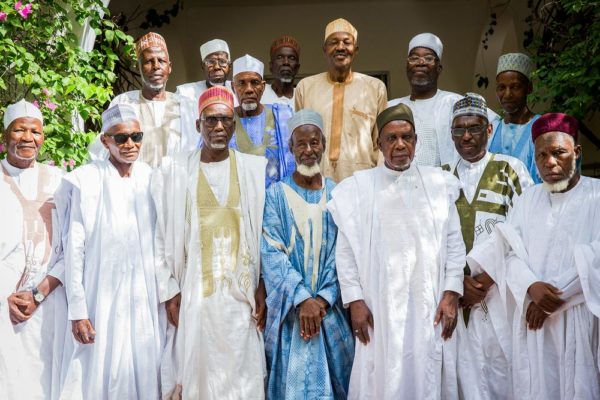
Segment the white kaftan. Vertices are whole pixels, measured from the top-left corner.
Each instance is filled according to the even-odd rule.
[[[111,161],[98,161],[79,168],[66,176],[56,196],[59,212],[65,216],[65,253],[68,317],[69,321],[89,319],[96,332],[94,344],[80,344],[69,330],[66,344],[61,399],[131,399],[150,400],[159,398],[160,328],[158,313],[158,297],[155,277],[153,239],[155,213],[150,193],[151,169],[145,163],[135,162],[130,177],[121,177]]]
[[[434,328],[433,322],[443,291],[453,291],[462,295],[465,252],[458,217],[454,203],[458,195],[458,181],[448,173],[429,167],[412,166],[406,171],[400,173],[381,167],[358,172],[340,183],[333,191],[328,207],[339,229],[336,253],[337,271],[344,305],[363,298],[373,315],[374,328],[369,330],[371,342],[365,346],[357,340],[348,398],[364,400],[457,398],[455,339],[444,342],[441,336],[441,324]]]
[[[219,163],[201,164],[210,190],[221,206],[234,187],[223,187],[222,182],[228,183],[232,174],[236,173],[239,184],[239,204],[230,208],[241,214],[239,218],[240,233],[222,228],[220,235],[212,235],[212,243],[203,243],[203,230],[213,228],[200,226],[200,211],[198,194],[200,150],[164,159],[153,179],[152,190],[158,213],[156,245],[157,249],[157,273],[160,301],[165,302],[181,292],[181,304],[178,329],[169,324],[167,335],[167,345],[161,368],[164,399],[213,399],[217,400],[264,399],[264,380],[266,376],[266,366],[262,336],[251,316],[255,309],[254,294],[259,280],[260,242],[265,193],[264,185],[266,160],[262,157],[245,154],[230,150],[231,155],[235,154],[235,169],[228,164],[231,158]],[[209,247],[213,248],[211,265],[203,265],[204,251],[208,251]],[[239,243],[235,259],[227,250],[229,243]],[[232,266],[230,260],[237,260]]]
[[[5,399],[50,399],[60,374],[60,362],[62,355],[62,341],[66,327],[66,311],[64,289],[59,285],[36,310],[30,319],[17,325],[12,325],[9,316],[7,299],[14,291],[30,291],[48,275],[64,281],[64,266],[60,235],[60,226],[54,206],[53,194],[60,182],[62,171],[57,168],[37,163],[32,168],[20,169],[13,166],[4,158],[0,163],[0,208],[3,214],[0,238],[0,398]]]
[[[484,269],[497,283],[507,317],[512,318],[513,390],[518,399],[574,399],[583,400],[600,398],[600,377],[598,365],[598,317],[600,313],[600,296],[597,288],[600,282],[600,181],[582,176],[574,188],[564,193],[549,193],[540,185],[533,186],[517,199],[504,224],[499,224],[491,238],[477,246],[469,253],[468,262],[471,267]],[[526,312],[531,300],[526,290],[536,281],[547,282],[562,290],[566,304],[549,316],[539,330],[528,330],[525,319]]]
[[[285,96],[278,96],[276,92],[272,88],[271,84],[266,84],[265,89],[261,98],[261,104],[272,104],[276,103],[289,105],[293,110],[295,106],[295,96],[293,95],[291,99]],[[294,93],[295,95],[295,90]]]

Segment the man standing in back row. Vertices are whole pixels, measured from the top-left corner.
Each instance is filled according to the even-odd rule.
[[[328,150],[324,152],[321,167],[324,176],[332,178],[336,183],[352,175],[355,171],[372,168],[377,165],[380,157],[377,142],[377,128],[375,120],[378,114],[386,108],[387,96],[385,85],[378,79],[352,71],[352,64],[358,52],[358,31],[347,21],[340,18],[328,24],[325,30],[323,52],[329,63],[329,71],[301,80],[296,89],[296,111],[306,108],[314,110],[323,117],[325,138],[328,144]]]
[[[270,70],[273,75],[273,83],[265,85],[265,90],[262,99],[263,104],[283,103],[289,105],[293,110],[294,106],[294,79],[300,67],[300,48],[298,42],[291,36],[284,35],[273,42],[270,49],[270,62],[269,64]]]

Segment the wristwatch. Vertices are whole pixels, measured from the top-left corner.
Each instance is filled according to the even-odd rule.
[[[46,296],[45,296],[40,292],[38,291],[37,287],[35,287],[32,289],[32,293],[35,304],[38,305],[44,301]]]

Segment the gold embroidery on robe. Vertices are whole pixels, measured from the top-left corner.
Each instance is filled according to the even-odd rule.
[[[236,142],[238,150],[243,153],[261,156],[265,155],[267,148],[273,149],[277,149],[277,146],[271,145],[272,138],[270,132],[273,132],[275,128],[275,123],[273,110],[265,107],[266,117],[265,130],[263,134],[262,144],[255,145],[243,125],[238,115],[235,113],[236,129],[235,135],[236,137]]]

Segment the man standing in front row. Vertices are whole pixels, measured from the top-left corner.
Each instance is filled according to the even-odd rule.
[[[4,399],[49,399],[56,394],[57,382],[60,371],[53,359],[61,360],[66,324],[64,291],[61,286],[64,279],[64,267],[59,224],[55,207],[54,193],[60,182],[62,174],[60,169],[39,163],[36,159],[44,141],[43,118],[40,110],[31,103],[22,100],[7,107],[3,117],[4,127],[2,141],[6,147],[7,156],[0,161],[0,206],[3,214],[11,212],[1,223],[0,248],[0,393]]]
[[[598,336],[600,309],[600,205],[600,183],[597,179],[581,177],[576,167],[577,159],[581,157],[581,147],[577,145],[578,125],[574,118],[560,113],[543,114],[533,125],[532,132],[537,168],[544,183],[530,188],[516,200],[506,222],[497,226],[493,238],[472,249],[467,258],[470,268],[482,268],[496,283],[500,289],[505,310],[512,323],[512,348],[513,393],[522,399],[577,399],[590,400],[600,398],[600,373],[598,365]]]
[[[376,118],[379,131],[378,143],[385,160],[384,165],[365,171],[358,172],[338,185],[333,191],[328,207],[338,227],[336,262],[343,303],[350,306],[352,328],[358,339],[348,395],[348,399],[423,399],[457,395],[457,382],[455,370],[455,340],[450,341],[457,321],[458,301],[463,292],[463,270],[465,263],[465,250],[455,203],[459,188],[456,178],[437,168],[412,165],[417,138],[411,111],[406,105],[401,104],[387,109]]]
[[[225,87],[212,87],[200,96],[197,127],[203,138],[202,149],[164,160],[153,180],[153,195],[157,208],[157,275],[160,301],[165,302],[169,322],[168,341],[162,368],[163,396],[181,395],[185,399],[263,399],[266,370],[261,332],[266,314],[264,284],[260,276],[260,241],[265,193],[265,158],[229,150],[228,145],[235,129],[233,94]]]
[[[461,181],[462,187],[456,204],[461,223],[463,238],[467,252],[476,244],[491,236],[496,224],[504,221],[507,213],[519,195],[533,183],[523,163],[514,157],[487,152],[487,144],[492,127],[488,120],[486,103],[482,96],[472,93],[468,93],[454,105],[451,135],[461,159],[444,168],[449,170]],[[510,366],[511,358],[510,327],[500,304],[502,300],[497,287],[483,271],[465,268],[464,291],[460,304],[464,312],[460,315],[456,333],[458,342],[458,374],[460,391],[466,400],[503,399],[513,399]]]
[[[297,163],[296,171],[283,181],[271,185],[267,193],[263,226],[262,257],[268,308],[267,326],[265,332],[265,345],[269,369],[268,399],[346,399],[354,351],[354,342],[346,311],[343,309],[335,265],[335,248],[337,229],[325,207],[335,183],[330,179],[322,177],[319,165],[325,146],[321,116],[312,110],[304,109],[295,114],[289,122],[288,128],[291,132],[290,145]]]
[[[323,52],[329,63],[328,71],[314,76],[308,77],[300,81],[295,91],[295,105],[296,111],[306,108],[317,111],[324,119],[324,132],[328,145],[328,149],[321,162],[321,170],[324,177],[330,177],[336,182],[353,175],[354,171],[371,168],[377,165],[380,155],[377,145],[377,127],[375,121],[378,114],[386,108],[387,96],[385,85],[378,79],[352,71],[352,64],[358,52],[358,32],[348,21],[340,18],[328,24],[325,30]]]
[[[154,261],[154,237],[155,211],[150,192],[151,167],[138,161],[144,135],[134,109],[128,105],[117,105],[109,108],[102,114],[103,123],[101,141],[110,153],[109,160],[98,161],[79,167],[65,177],[56,195],[57,209],[65,224],[65,255],[68,316],[72,329],[72,337],[66,343],[60,399],[156,399],[159,395],[159,372],[162,336],[159,328],[158,299]]]

